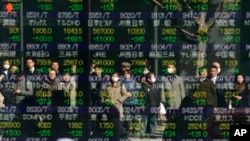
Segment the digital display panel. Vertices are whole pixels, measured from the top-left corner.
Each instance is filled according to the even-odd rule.
[[[241,100],[231,99],[240,96],[235,87],[235,75],[239,73],[244,74],[247,87],[249,82],[249,51],[250,47],[248,35],[250,20],[249,2],[237,0],[94,0],[36,0],[32,1],[24,0],[2,0],[0,15],[1,32],[0,39],[1,74],[4,78],[1,82],[0,117],[0,134],[2,141],[13,140],[56,140],[60,138],[69,138],[80,141],[145,140],[152,138],[167,140],[179,140],[183,141],[192,140],[200,141],[207,140],[229,140],[230,125],[250,124],[249,110],[250,93],[247,93],[248,107],[239,107]],[[214,61],[219,62],[221,68],[215,88],[216,94],[222,96],[226,106],[221,106],[209,107],[207,92],[199,91],[200,85],[198,75],[202,66],[208,69]],[[165,115],[160,115],[159,106],[150,108],[146,115],[145,106],[149,103],[148,92],[143,90],[143,84],[142,80],[146,66],[150,66],[150,70],[155,74],[157,88],[163,91]],[[169,106],[178,95],[168,91],[166,86],[172,86],[172,82],[168,84],[165,79],[169,76],[167,65],[173,65],[177,68],[175,74],[182,78],[185,94],[178,109],[173,109]],[[120,81],[132,95],[125,100],[120,101],[122,112],[117,107],[117,101],[101,101],[111,97],[108,84],[112,79],[111,75],[119,71]],[[122,67],[123,62],[129,62],[133,76],[133,86],[126,85],[123,74]],[[32,95],[25,95],[23,91],[29,91],[28,86],[19,92],[15,92],[20,89],[18,81],[22,73],[32,86]],[[6,69],[4,65],[7,59],[11,67],[15,65],[18,69],[7,78],[5,73]],[[145,115],[149,118],[151,114],[155,116],[152,122],[157,122],[156,128],[145,127]],[[57,83],[54,87],[55,80],[51,78],[54,70],[52,67],[55,62],[60,66],[56,72]],[[35,64],[36,74],[28,74],[29,68],[28,59]],[[97,77],[98,69],[102,71],[102,78]],[[26,97],[17,103],[20,95]],[[70,75],[70,86],[67,80],[67,74]],[[156,130],[155,135],[151,135],[152,130]],[[123,113],[118,116],[119,112]]]

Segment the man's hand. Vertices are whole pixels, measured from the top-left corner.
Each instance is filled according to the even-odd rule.
[[[131,97],[132,95],[131,91],[130,93],[129,91],[127,94],[128,97]]]
[[[237,100],[241,100],[243,98],[240,96],[234,96]]]
[[[21,90],[19,89],[18,89],[13,92],[16,94],[21,94]]]

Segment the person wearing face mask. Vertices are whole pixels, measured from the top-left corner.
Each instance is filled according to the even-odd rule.
[[[150,128],[149,135],[150,133],[150,138],[155,138],[156,133],[155,132],[156,130],[157,118],[159,111],[160,102],[163,102],[164,104],[165,100],[164,97],[162,95],[161,90],[156,83],[156,78],[154,74],[155,73],[149,73],[145,75],[146,79],[146,83],[142,83],[142,90],[144,94],[144,103],[141,107],[142,113],[142,120],[141,118],[142,125],[141,129],[140,138],[144,138],[148,122],[150,124]]]
[[[14,81],[16,80],[11,79],[10,62],[9,60],[4,60],[3,62],[3,66],[2,71],[0,75],[0,82],[1,88],[0,90],[2,94],[4,97],[4,102],[5,106],[10,106],[14,103],[12,102],[14,97],[13,98],[12,91],[15,86],[15,82]]]
[[[0,77],[0,81],[8,81],[9,78],[11,74],[10,69],[10,64],[9,60],[4,60],[3,62],[3,66],[2,71]]]
[[[176,72],[176,68],[174,64],[168,64],[167,67],[167,74],[163,82],[163,87],[164,93],[166,100],[166,107],[177,110],[180,106],[181,102],[184,98],[186,95],[185,93],[184,82],[183,78],[177,75]]]
[[[144,66],[143,75],[141,77],[140,82],[142,83],[146,82],[146,75],[151,72],[152,68],[151,65],[148,64]]]
[[[101,104],[102,102],[103,106],[110,106],[110,111],[107,116],[109,121],[114,122],[115,127],[114,128],[115,134],[113,138],[118,141],[123,134],[121,122],[122,119],[123,121],[123,103],[127,98],[131,96],[131,93],[128,93],[126,88],[124,84],[121,83],[119,74],[120,73],[116,72],[112,74],[110,78],[111,78],[109,82],[106,84],[106,88],[100,92],[101,100]]]
[[[115,106],[119,111],[121,117],[122,115],[122,103],[130,96],[126,89],[125,85],[120,82],[120,77],[118,73],[116,72],[111,75],[111,79],[107,84],[105,89],[103,90],[105,91],[101,91],[101,102],[108,103],[112,105],[116,105]]]

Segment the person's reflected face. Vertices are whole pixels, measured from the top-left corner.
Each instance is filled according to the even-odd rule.
[[[18,67],[17,66],[13,66],[10,68],[10,72],[13,74],[17,73],[18,71]]]
[[[124,73],[124,78],[126,79],[130,79],[131,78],[131,74],[127,72]]]
[[[69,82],[71,80],[71,76],[67,73],[63,76],[64,81]]]
[[[33,68],[35,64],[33,61],[33,60],[30,59],[26,61],[26,64],[28,68]]]
[[[53,80],[56,78],[56,72],[53,70],[49,72],[48,77]]]
[[[53,62],[51,66],[51,68],[55,70],[59,70],[59,66],[58,62]]]
[[[237,83],[243,83],[244,79],[245,78],[241,75],[238,75],[237,78]]]
[[[200,75],[202,78],[206,78],[208,74],[207,70],[205,69],[201,71]]]
[[[212,67],[211,69],[210,67],[209,73],[211,77],[214,77],[218,75],[218,71],[217,68]]]
[[[95,68],[95,72],[97,76],[100,76],[102,73],[102,69],[100,68]]]

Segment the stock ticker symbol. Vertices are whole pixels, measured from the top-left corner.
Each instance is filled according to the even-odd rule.
[[[13,9],[13,7],[12,3],[7,3],[5,7],[5,9],[7,13],[11,13]]]

